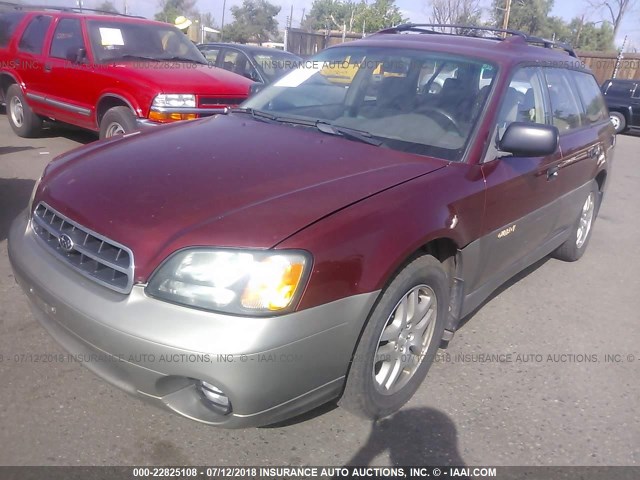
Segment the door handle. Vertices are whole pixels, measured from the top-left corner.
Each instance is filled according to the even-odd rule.
[[[553,167],[552,167],[547,170],[547,180],[549,181],[553,180],[557,178],[559,174],[559,170],[557,166]]]
[[[44,67],[44,71],[47,72],[51,72],[52,68],[53,67],[49,64],[45,64]]]

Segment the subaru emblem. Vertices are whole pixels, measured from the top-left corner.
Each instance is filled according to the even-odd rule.
[[[73,250],[74,244],[74,243],[71,237],[65,234],[63,234],[58,238],[58,242],[61,249],[66,252],[70,252]]]

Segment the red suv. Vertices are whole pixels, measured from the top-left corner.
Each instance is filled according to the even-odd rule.
[[[9,255],[16,276],[42,325],[89,368],[115,385],[192,419],[227,427],[270,424],[338,398],[346,408],[370,419],[388,415],[402,406],[422,383],[439,347],[451,340],[462,320],[506,280],[547,254],[571,262],[584,255],[610,174],[615,136],[596,80],[576,57],[556,48],[555,44],[512,31],[485,38],[440,34],[427,26],[405,25],[326,50],[264,89],[231,113],[80,148],[53,161],[46,169],[26,212],[15,220],[9,236]],[[442,89],[431,88],[445,71]]]
[[[222,69],[211,67],[193,43],[179,30],[168,24],[122,15],[81,14],[71,10],[22,11],[17,6],[15,11],[0,14],[0,102],[6,103],[9,122],[14,131],[22,137],[38,136],[44,119],[51,119],[99,132],[101,138],[130,132],[145,126],[197,118],[222,112],[227,106],[240,104],[248,95],[251,81]]]

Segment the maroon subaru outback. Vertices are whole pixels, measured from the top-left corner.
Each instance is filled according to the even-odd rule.
[[[44,120],[55,120],[98,132],[102,138],[129,133],[141,128],[182,120],[189,120],[222,112],[229,106],[236,106],[247,98],[252,81],[223,69],[212,67],[183,33],[172,25],[124,15],[81,13],[73,9],[45,9],[20,5],[11,10],[0,14],[0,104],[5,103],[10,126],[18,136],[34,137],[40,134]]]
[[[234,427],[275,423],[334,399],[361,416],[378,419],[399,409],[419,388],[439,348],[452,339],[461,320],[507,279],[547,254],[573,262],[585,253],[609,176],[615,137],[598,85],[569,48],[514,32],[491,32],[483,38],[436,33],[430,26],[406,25],[324,51],[262,91],[229,114],[96,143],[57,158],[46,168],[26,212],[17,218],[10,233],[9,252],[16,278],[29,298],[35,315],[52,336],[90,369],[114,385],[189,418],[214,425]]]

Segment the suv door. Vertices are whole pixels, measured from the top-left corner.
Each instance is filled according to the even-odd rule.
[[[49,101],[56,109],[55,119],[87,128],[93,128],[92,114],[97,92],[90,93],[95,89],[95,79],[93,75],[93,67],[89,60],[89,54],[80,18],[63,17],[58,19],[54,29],[45,65],[45,70],[48,76],[48,95]],[[84,54],[84,60],[76,58],[82,50]]]
[[[634,91],[632,93],[631,103],[632,109],[632,119],[631,126],[636,127],[640,127],[640,84],[636,83]]]
[[[520,67],[513,75],[502,99],[493,133],[493,138],[482,167],[487,189],[485,220],[483,230],[483,267],[478,269],[478,278],[472,283],[478,287],[488,281],[510,276],[521,269],[516,265],[527,256],[536,255],[543,245],[550,242],[558,217],[558,190],[554,175],[561,158],[560,151],[545,157],[517,157],[498,151],[497,144],[506,129],[513,121],[547,124],[546,95],[539,69],[535,67]]]
[[[47,87],[46,75],[44,69],[44,50],[52,19],[50,15],[35,15],[27,24],[21,35],[16,48],[17,68],[29,104],[36,113],[45,114],[49,113],[50,108],[45,102],[45,94]]]

